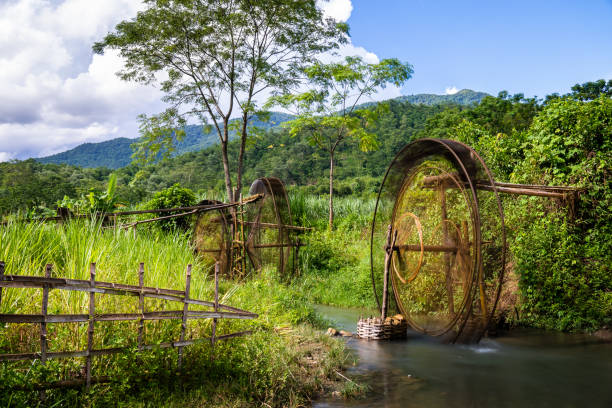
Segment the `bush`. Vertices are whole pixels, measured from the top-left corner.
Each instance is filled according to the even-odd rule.
[[[197,201],[194,192],[187,188],[181,188],[178,182],[172,186],[158,192],[144,205],[144,209],[162,209],[180,207],[186,207],[195,205]],[[191,223],[191,217],[179,217],[158,221],[156,224],[165,231],[181,230],[185,230],[189,228]],[[163,215],[178,214],[176,213],[164,213]]]

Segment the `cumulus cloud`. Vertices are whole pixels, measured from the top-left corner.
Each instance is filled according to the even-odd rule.
[[[140,0],[107,0],[103,2],[84,0],[66,0],[62,2],[43,0],[17,0],[0,4],[0,124],[0,158],[4,161],[14,158],[38,157],[62,151],[84,142],[100,141],[119,136],[133,137],[137,135],[136,115],[140,113],[160,110],[160,93],[155,89],[121,81],[115,74],[124,64],[115,52],[92,56],[91,44],[100,39],[120,21],[134,15],[143,6]]]
[[[459,93],[459,89],[454,86],[450,86],[452,87],[446,87],[445,90],[445,94],[448,95],[452,95],[457,93],[458,91]]]
[[[351,0],[321,0],[319,4],[325,15],[334,19],[340,22],[346,22],[349,18],[352,12],[353,8]]]
[[[9,152],[1,152],[0,150],[0,162],[5,162],[10,160],[14,158],[14,154]]]
[[[102,1],[80,0],[0,0],[0,116],[0,161],[43,156],[63,151],[85,142],[96,142],[118,137],[136,137],[138,128],[136,116],[141,113],[152,113],[162,111],[161,92],[155,88],[121,81],[115,74],[124,63],[115,52],[107,52],[103,55],[93,55],[91,50],[92,42],[99,40],[119,22],[132,17],[144,7],[142,0],[108,0]],[[348,21],[353,9],[352,0],[320,0],[319,4],[327,15],[339,21]],[[349,43],[341,48],[334,58],[357,54],[373,64],[380,60],[377,55],[363,48]],[[379,100],[400,96],[400,90],[392,86],[381,91],[375,99]]]

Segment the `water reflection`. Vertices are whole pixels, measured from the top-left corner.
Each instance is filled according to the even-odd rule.
[[[316,402],[314,407],[458,407],[612,407],[612,343],[605,344],[588,335],[572,335],[531,330],[517,330],[506,336],[495,339],[484,339],[477,345],[445,345],[412,333],[408,341],[378,342],[349,339],[348,344],[358,355],[359,365],[349,370],[349,375],[369,384],[372,389],[365,399],[355,401],[327,400]],[[337,328],[354,331],[359,314],[370,314],[370,312],[319,307],[319,311],[326,317],[335,320]]]

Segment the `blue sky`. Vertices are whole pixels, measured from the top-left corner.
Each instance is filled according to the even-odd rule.
[[[501,90],[541,97],[553,92],[566,93],[573,84],[603,78],[612,78],[612,0],[557,1],[535,0],[530,1],[342,0],[317,0],[325,14],[351,26],[352,42],[340,50],[340,55],[362,55],[369,63],[388,57],[397,57],[414,65],[415,74],[402,90],[391,86],[375,96],[379,101],[404,94],[427,93],[440,94],[465,88],[496,94]],[[160,113],[164,108],[161,92],[155,87],[123,82],[114,75],[124,64],[115,51],[93,56],[91,46],[122,20],[131,18],[144,7],[142,0],[0,0],[0,161],[44,156],[67,150],[84,142],[99,142],[119,137],[138,137],[137,115]]]
[[[606,77],[612,80],[612,0],[557,1],[543,0],[486,1],[366,0],[352,0],[353,9],[349,20],[353,44],[363,47],[381,58],[396,57],[414,64],[415,74],[402,91],[406,93],[443,93],[446,87],[467,88],[496,94],[502,88],[512,93],[522,92],[529,96],[542,96],[554,92],[566,93],[573,84]]]

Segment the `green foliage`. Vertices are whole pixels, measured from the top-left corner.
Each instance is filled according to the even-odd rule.
[[[478,108],[468,111],[443,112],[427,126],[445,125],[439,128],[472,146],[479,152],[498,178],[520,183],[582,187],[577,201],[566,200],[561,207],[548,199],[507,198],[505,208],[510,244],[521,291],[524,322],[530,325],[566,330],[591,330],[610,323],[612,305],[609,293],[612,286],[612,182],[612,98],[601,95],[591,100],[576,93],[600,88],[598,84],[589,83],[574,88],[574,93],[563,97],[549,98],[542,107],[534,106],[532,100],[501,95],[497,101],[486,97]]]
[[[612,276],[610,269],[610,248],[608,243],[595,243],[581,236],[581,231],[568,224],[559,214],[551,213],[533,217],[529,226],[525,225],[518,233],[512,247],[520,274],[520,285],[523,298],[523,322],[534,326],[564,330],[591,330],[612,323],[612,297],[609,289],[612,287]]]
[[[57,208],[67,208],[74,213],[82,214],[87,213],[103,213],[112,212],[118,207],[126,206],[121,202],[116,194],[117,186],[117,175],[113,173],[109,177],[109,178],[106,190],[102,192],[92,187],[86,195],[82,195],[80,199],[73,199],[66,195],[62,200],[58,200],[56,204]]]
[[[572,91],[571,96],[580,100],[585,101],[597,99],[601,95],[609,97],[612,97],[612,79],[608,80],[607,82],[603,79],[592,82],[588,82],[581,84],[577,84],[572,87]]]
[[[304,70],[307,78],[311,85],[311,89],[302,93],[296,94],[288,93],[270,98],[269,105],[279,105],[286,109],[294,108],[297,118],[283,124],[288,128],[291,136],[306,134],[310,143],[325,151],[329,157],[329,229],[333,229],[334,212],[333,208],[334,156],[339,145],[346,140],[356,141],[361,151],[367,152],[378,148],[378,141],[375,133],[371,131],[373,124],[389,109],[387,104],[380,103],[370,107],[356,107],[361,98],[371,96],[388,84],[400,86],[411,77],[413,70],[411,66],[396,59],[386,59],[376,64],[368,64],[359,57],[346,57],[343,62],[334,62],[326,64],[318,62]]]
[[[195,205],[197,201],[194,192],[188,188],[182,187],[177,183],[172,186],[154,194],[153,198],[144,204],[144,209],[163,209],[179,207],[187,207]],[[191,217],[176,217],[154,223],[164,230],[170,231],[177,230],[185,230],[189,228],[192,220]],[[171,215],[175,213],[164,213],[164,215]]]
[[[583,188],[576,204],[574,219],[569,223],[540,205],[536,207],[542,217],[526,214],[524,228],[517,240],[519,248],[514,252],[524,280],[521,289],[526,299],[529,321],[545,326],[563,329],[593,329],[611,323],[612,309],[612,222],[612,99],[603,95],[591,101],[584,102],[568,97],[553,99],[536,118],[529,132],[525,145],[524,160],[518,165],[514,175],[516,181],[556,185],[572,185]]]
[[[140,123],[139,130],[141,137],[130,146],[134,152],[132,156],[136,164],[141,165],[149,164],[159,159],[169,158],[175,149],[174,143],[182,141],[185,135],[185,129],[186,121],[179,114],[176,108],[171,108],[160,114],[149,116],[142,114],[138,117]]]

